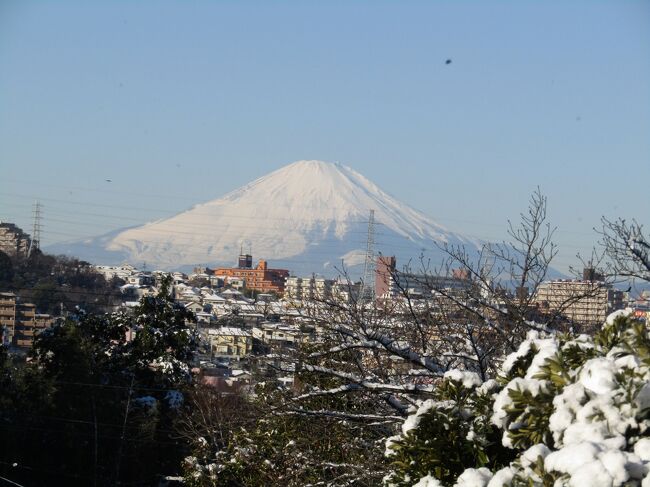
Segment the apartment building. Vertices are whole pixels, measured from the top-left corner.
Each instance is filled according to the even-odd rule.
[[[1,251],[11,256],[20,256],[25,257],[28,253],[31,241],[30,236],[14,224],[5,222],[0,222],[0,251]]]
[[[286,278],[289,277],[289,271],[285,269],[275,269],[269,268],[266,260],[260,259],[256,267],[252,268],[252,256],[249,254],[242,254],[239,258],[238,267],[232,268],[205,269],[206,274],[215,276],[222,277],[226,283],[238,280],[243,280],[246,288],[264,293],[274,292],[281,294],[284,292]]]
[[[381,256],[377,258],[375,280],[375,297],[382,299],[389,299],[406,295],[413,297],[430,297],[438,290],[458,291],[467,290],[473,285],[467,273],[455,270],[451,276],[427,274],[417,274],[398,270],[395,256]]]
[[[263,343],[271,346],[283,348],[296,348],[299,344],[314,340],[314,330],[312,327],[303,329],[295,324],[266,322],[252,329],[252,336]]]
[[[50,315],[37,313],[35,304],[28,303],[20,303],[17,296],[12,293],[0,293],[0,329],[2,336],[2,343],[7,346],[11,345],[21,347],[32,347],[34,338],[39,332],[53,324],[54,320]]]
[[[16,296],[12,293],[0,293],[0,331],[2,335],[2,344],[7,346],[12,344],[15,329],[16,315]]]
[[[623,292],[600,280],[555,280],[542,283],[538,288],[532,301],[544,312],[559,312],[570,321],[586,328],[601,326],[608,314],[615,310],[623,308]]]
[[[288,277],[285,282],[285,290],[284,294],[286,298],[298,300],[329,299],[332,294],[332,289],[336,281],[332,280],[313,276],[304,278],[298,277]]]

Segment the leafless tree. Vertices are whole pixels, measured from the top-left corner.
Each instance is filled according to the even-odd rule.
[[[189,395],[187,399],[189,406],[184,413],[180,415],[176,427],[179,436],[191,445],[200,446],[201,438],[220,448],[225,447],[229,442],[233,432],[255,423],[258,413],[244,395],[237,391],[226,393],[219,391],[212,387],[199,385]]]
[[[389,278],[395,282],[404,301],[410,303],[409,286],[400,286],[400,276],[407,276],[404,280],[428,291],[426,316],[432,317],[446,355],[454,354],[467,368],[477,371],[485,378],[493,369],[495,359],[516,348],[529,330],[545,331],[549,329],[567,328],[570,324],[564,314],[579,301],[598,295],[609,283],[597,279],[577,292],[569,293],[550,307],[541,306],[538,292],[542,283],[548,279],[552,262],[557,253],[557,247],[553,240],[555,229],[547,222],[547,198],[537,189],[531,196],[527,210],[521,214],[518,224],[508,221],[508,240],[498,243],[485,243],[475,252],[464,246],[441,244],[437,246],[447,258],[433,270],[422,258],[417,274],[409,267],[401,271],[395,271]],[[450,280],[458,281],[461,276],[467,283],[463,286],[450,285]],[[413,313],[410,320],[417,322]]]
[[[349,419],[374,420],[379,416],[397,420],[417,398],[425,397],[434,391],[438,380],[451,368],[461,368],[477,372],[485,379],[492,375],[499,358],[516,348],[530,330],[545,332],[561,326],[563,312],[574,303],[599,291],[606,283],[596,282],[582,292],[568,295],[561,304],[542,313],[536,303],[536,291],[547,278],[557,248],[553,241],[554,228],[547,221],[546,198],[539,189],[532,194],[528,207],[517,224],[508,222],[508,240],[500,243],[484,243],[476,253],[466,247],[439,245],[447,260],[433,270],[422,258],[417,275],[408,268],[387,275],[398,294],[391,299],[369,303],[359,300],[343,302],[335,296],[305,304],[300,314],[318,327],[318,343],[293,351],[298,373],[327,377],[325,388],[306,380],[301,381],[303,387],[292,400],[291,409],[300,410],[300,403],[316,397],[339,396],[349,394],[372,397],[367,409],[359,406],[354,413],[344,412]],[[415,282],[427,296],[415,296],[411,289]],[[449,286],[453,279],[465,285]]]
[[[612,267],[612,272],[615,276],[627,279],[634,278],[650,282],[650,238],[643,233],[643,226],[634,220],[629,222],[621,218],[613,221],[602,217],[602,227],[598,232],[601,237],[601,243]]]
[[[448,370],[456,368],[478,373],[484,380],[492,376],[502,354],[515,349],[529,330],[545,331],[561,322],[562,308],[586,296],[569,295],[560,308],[540,316],[535,305],[536,291],[548,275],[557,248],[553,242],[554,228],[547,223],[546,199],[538,189],[531,197],[529,206],[518,224],[508,223],[508,240],[498,244],[485,243],[476,251],[463,247],[440,245],[446,261],[434,269],[422,258],[417,274],[408,268],[385,275],[393,292],[389,299],[379,296],[373,303],[356,297],[354,293],[335,293],[300,303],[295,323],[307,323],[315,329],[315,339],[287,348],[279,348],[272,354],[277,374],[295,374],[294,388],[266,405],[265,411],[276,417],[308,419],[331,428],[336,426],[349,432],[385,438],[392,435],[417,401],[435,396],[438,383]],[[382,472],[377,458],[363,452],[367,445],[365,440],[354,452],[355,461],[338,466],[346,480]],[[414,283],[421,290],[419,295],[413,292]],[[348,278],[348,292],[354,289]]]

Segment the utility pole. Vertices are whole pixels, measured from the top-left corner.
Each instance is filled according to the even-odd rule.
[[[133,391],[134,380],[134,376],[132,376],[131,381],[128,392],[128,396],[126,406],[120,439],[117,456],[116,462],[115,485],[121,485],[120,478],[120,470],[123,448],[125,438],[126,434],[126,430],[130,407],[131,400]]]

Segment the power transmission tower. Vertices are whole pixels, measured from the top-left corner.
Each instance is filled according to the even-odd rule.
[[[31,255],[32,251],[37,250],[40,248],[41,233],[42,227],[41,221],[42,217],[41,212],[42,206],[39,201],[35,201],[33,207],[33,212],[32,210],[33,218],[32,237],[30,243],[28,251],[28,257]]]
[[[368,225],[367,244],[363,275],[359,299],[363,302],[370,302],[374,301],[375,295],[375,265],[374,247],[375,231],[374,210],[370,210]]]

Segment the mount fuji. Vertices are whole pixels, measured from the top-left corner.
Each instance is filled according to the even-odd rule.
[[[446,243],[465,246],[468,250],[477,249],[481,242],[446,229],[424,214],[395,199],[359,173],[344,165],[319,161],[298,161],[281,168],[219,198],[193,207],[172,217],[121,230],[86,240],[51,246],[46,250],[69,254],[97,263],[114,264],[124,262],[143,263],[166,269],[176,269],[198,265],[234,265],[241,250],[270,261],[270,266],[287,268],[298,274],[318,273],[332,276],[343,265],[353,271],[364,263],[370,210],[374,210],[376,226],[375,251],[387,255],[396,255],[401,265],[424,254],[433,261],[440,256],[435,244]]]

